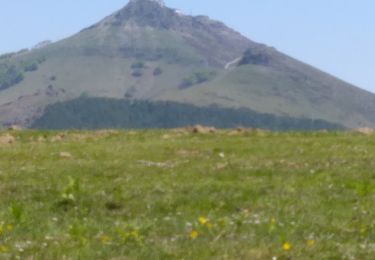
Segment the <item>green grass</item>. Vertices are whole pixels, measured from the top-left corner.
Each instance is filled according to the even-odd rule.
[[[14,144],[0,145],[0,259],[273,259],[372,259],[375,253],[375,172],[375,137],[349,133],[270,133],[259,131],[240,133],[221,131],[215,134],[199,135],[172,130],[166,131],[38,132],[31,131],[11,132],[16,139]],[[290,250],[282,249],[286,242],[292,246]]]

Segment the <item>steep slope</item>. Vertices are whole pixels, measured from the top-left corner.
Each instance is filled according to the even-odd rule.
[[[270,47],[262,47],[248,50],[243,57],[234,64],[220,77],[206,84],[192,87],[182,91],[171,91],[161,99],[187,102],[202,105],[212,102],[229,107],[247,107],[261,112],[315,119],[321,119],[346,125],[347,127],[374,126],[375,118],[375,96],[371,93],[342,81],[330,75],[285,55]],[[245,56],[249,51],[253,51],[253,56]]]
[[[42,114],[47,105],[60,101],[66,101],[82,96],[152,100],[170,100],[202,106],[217,105],[221,107],[234,108],[243,107],[259,112],[285,116],[321,119],[350,127],[356,127],[360,125],[375,126],[375,99],[374,95],[350,85],[264,45],[253,42],[220,22],[212,20],[205,16],[187,16],[176,10],[166,7],[162,1],[152,0],[132,0],[123,8],[99,22],[64,40],[29,51],[0,56],[0,125],[19,124],[28,126]],[[5,87],[1,87],[2,74],[9,76],[5,80]]]

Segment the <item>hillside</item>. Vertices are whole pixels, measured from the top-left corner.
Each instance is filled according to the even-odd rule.
[[[275,133],[260,131],[220,131],[215,134],[195,134],[182,129],[166,131],[147,131],[49,132],[33,131],[0,133],[0,259],[249,259],[373,259],[375,231],[374,168],[375,149],[373,136],[345,133]]]
[[[220,22],[212,20],[205,16],[190,16],[165,6],[162,2],[153,0],[135,0],[129,2],[125,7],[95,24],[70,37],[55,43],[42,44],[38,48],[0,56],[0,126],[15,124],[31,126],[36,119],[42,116],[47,106],[59,102],[67,101],[83,96],[154,101],[173,101],[203,107],[214,105],[223,108],[243,108],[262,113],[269,113],[278,116],[323,120],[348,127],[375,126],[375,95],[353,86],[279,52],[275,49],[252,41]]]

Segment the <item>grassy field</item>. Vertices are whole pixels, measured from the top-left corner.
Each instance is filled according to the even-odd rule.
[[[349,133],[269,133],[261,131],[220,131],[214,134],[195,134],[180,130],[161,131],[44,132],[32,131],[4,132],[0,134],[0,216],[0,259],[270,259],[374,259],[375,251],[375,137]]]

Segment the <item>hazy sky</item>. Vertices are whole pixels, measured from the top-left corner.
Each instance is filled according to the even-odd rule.
[[[211,17],[222,21],[251,39],[275,47],[279,50],[368,90],[375,92],[375,0],[369,0],[231,0],[165,0],[167,5],[180,9],[187,14],[205,14]],[[67,0],[62,1],[40,0],[0,0],[1,5],[0,22],[1,39],[0,44],[0,53],[14,51],[27,47],[31,47],[41,41],[49,39],[55,41],[73,34],[81,29],[90,25],[126,5],[127,0]]]

